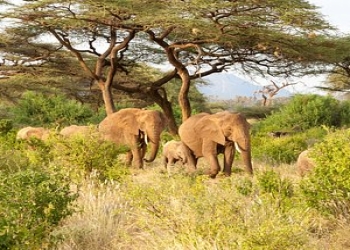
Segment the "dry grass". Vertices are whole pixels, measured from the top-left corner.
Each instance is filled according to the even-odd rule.
[[[194,177],[188,176],[183,170],[174,168],[171,172],[164,171],[158,161],[142,170],[133,170],[130,178],[122,183],[115,183],[111,182],[103,184],[88,180],[81,184],[78,211],[65,221],[56,233],[62,234],[64,238],[59,250],[126,249],[167,249],[171,250],[190,249],[325,249],[350,249],[350,226],[345,222],[322,217],[316,211],[300,206],[290,207],[281,209],[280,201],[276,198],[262,195],[257,189],[251,195],[242,195],[237,192],[236,186],[249,178],[240,170],[228,179],[221,176],[214,180],[202,175]],[[282,178],[287,178],[297,185],[301,179],[294,165],[284,165],[273,169],[280,174]],[[257,175],[272,168],[258,162],[254,167]],[[201,162],[201,168],[206,168],[205,163]],[[250,180],[256,184],[256,176]]]

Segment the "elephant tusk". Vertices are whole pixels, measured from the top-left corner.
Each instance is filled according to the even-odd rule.
[[[145,142],[147,146],[148,144],[148,142],[147,133],[145,133]]]
[[[235,141],[234,143],[235,147],[238,152],[241,153],[242,153],[242,151],[239,147],[239,146]]]

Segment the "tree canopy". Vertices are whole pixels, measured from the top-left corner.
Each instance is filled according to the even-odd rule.
[[[192,80],[227,70],[239,70],[251,75],[255,74],[290,77],[325,72],[332,66],[344,60],[343,55],[333,53],[342,47],[338,37],[332,33],[333,29],[318,11],[317,7],[303,0],[286,1],[282,0],[236,0],[226,1],[188,0],[156,1],[152,0],[84,1],[55,1],[51,0],[39,1],[20,1],[17,5],[5,0],[10,5],[3,10],[0,16],[3,20],[10,20],[14,25],[7,27],[0,41],[0,47],[4,64],[26,66],[26,71],[39,65],[50,65],[55,71],[59,68],[63,78],[70,76],[82,78],[92,86],[101,91],[107,114],[116,111],[113,95],[117,90],[129,93],[138,93],[150,98],[160,106],[169,117],[173,113],[164,85],[177,78],[181,79],[178,99],[182,112],[182,120],[186,119],[192,114],[188,95]],[[155,75],[141,74],[136,70],[139,65],[164,64],[168,70]],[[76,66],[69,66],[77,61]],[[176,123],[172,129],[176,131]]]

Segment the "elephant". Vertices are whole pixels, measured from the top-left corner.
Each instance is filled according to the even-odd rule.
[[[154,161],[158,152],[160,143],[160,136],[167,124],[167,119],[163,113],[159,111],[134,108],[125,108],[110,115],[100,122],[98,126],[98,129],[103,139],[111,141],[115,143],[119,146],[124,145],[129,148],[127,155],[127,164],[132,165],[137,168],[143,168],[143,161],[150,162]],[[148,143],[150,146],[150,150],[149,157],[144,159],[145,158]]]
[[[168,141],[163,147],[163,153],[162,151],[163,160],[163,164],[165,168],[167,168],[172,165],[179,161],[184,165],[185,165],[189,166],[187,167],[190,172],[194,172],[196,168],[195,163],[194,157],[190,150],[183,142],[179,141],[171,140],[172,141]]]
[[[23,140],[28,140],[31,138],[36,138],[42,140],[47,140],[50,134],[50,130],[43,127],[33,127],[29,126],[21,129],[17,132],[16,139],[18,140],[22,139]]]
[[[65,127],[58,133],[61,135],[68,138],[79,135],[82,136],[91,135],[95,133],[98,133],[97,127],[89,126],[70,125],[70,126]]]
[[[308,172],[315,167],[315,163],[314,163],[313,159],[311,159],[309,155],[310,151],[309,149],[302,151],[299,155],[296,163],[297,169],[300,175],[303,176]]]
[[[194,115],[189,118],[182,123],[179,128],[179,134],[182,142],[186,144],[193,153],[196,159],[204,157],[210,165],[209,175],[212,179],[216,177],[220,170],[220,166],[217,155],[223,152],[224,156],[224,162],[223,173],[227,176],[231,176],[232,166],[236,150],[241,153],[247,172],[252,175],[253,171],[251,157],[250,126],[243,114],[237,113],[232,113],[227,111],[223,111],[215,114],[202,113]]]

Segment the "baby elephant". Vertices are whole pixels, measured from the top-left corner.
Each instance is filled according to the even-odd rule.
[[[190,150],[183,142],[179,141],[171,140],[164,145],[163,150],[163,163],[165,168],[167,168],[172,165],[173,165],[178,161],[180,161],[183,165],[187,165],[189,171],[192,172],[196,169],[195,159],[191,151]]]

